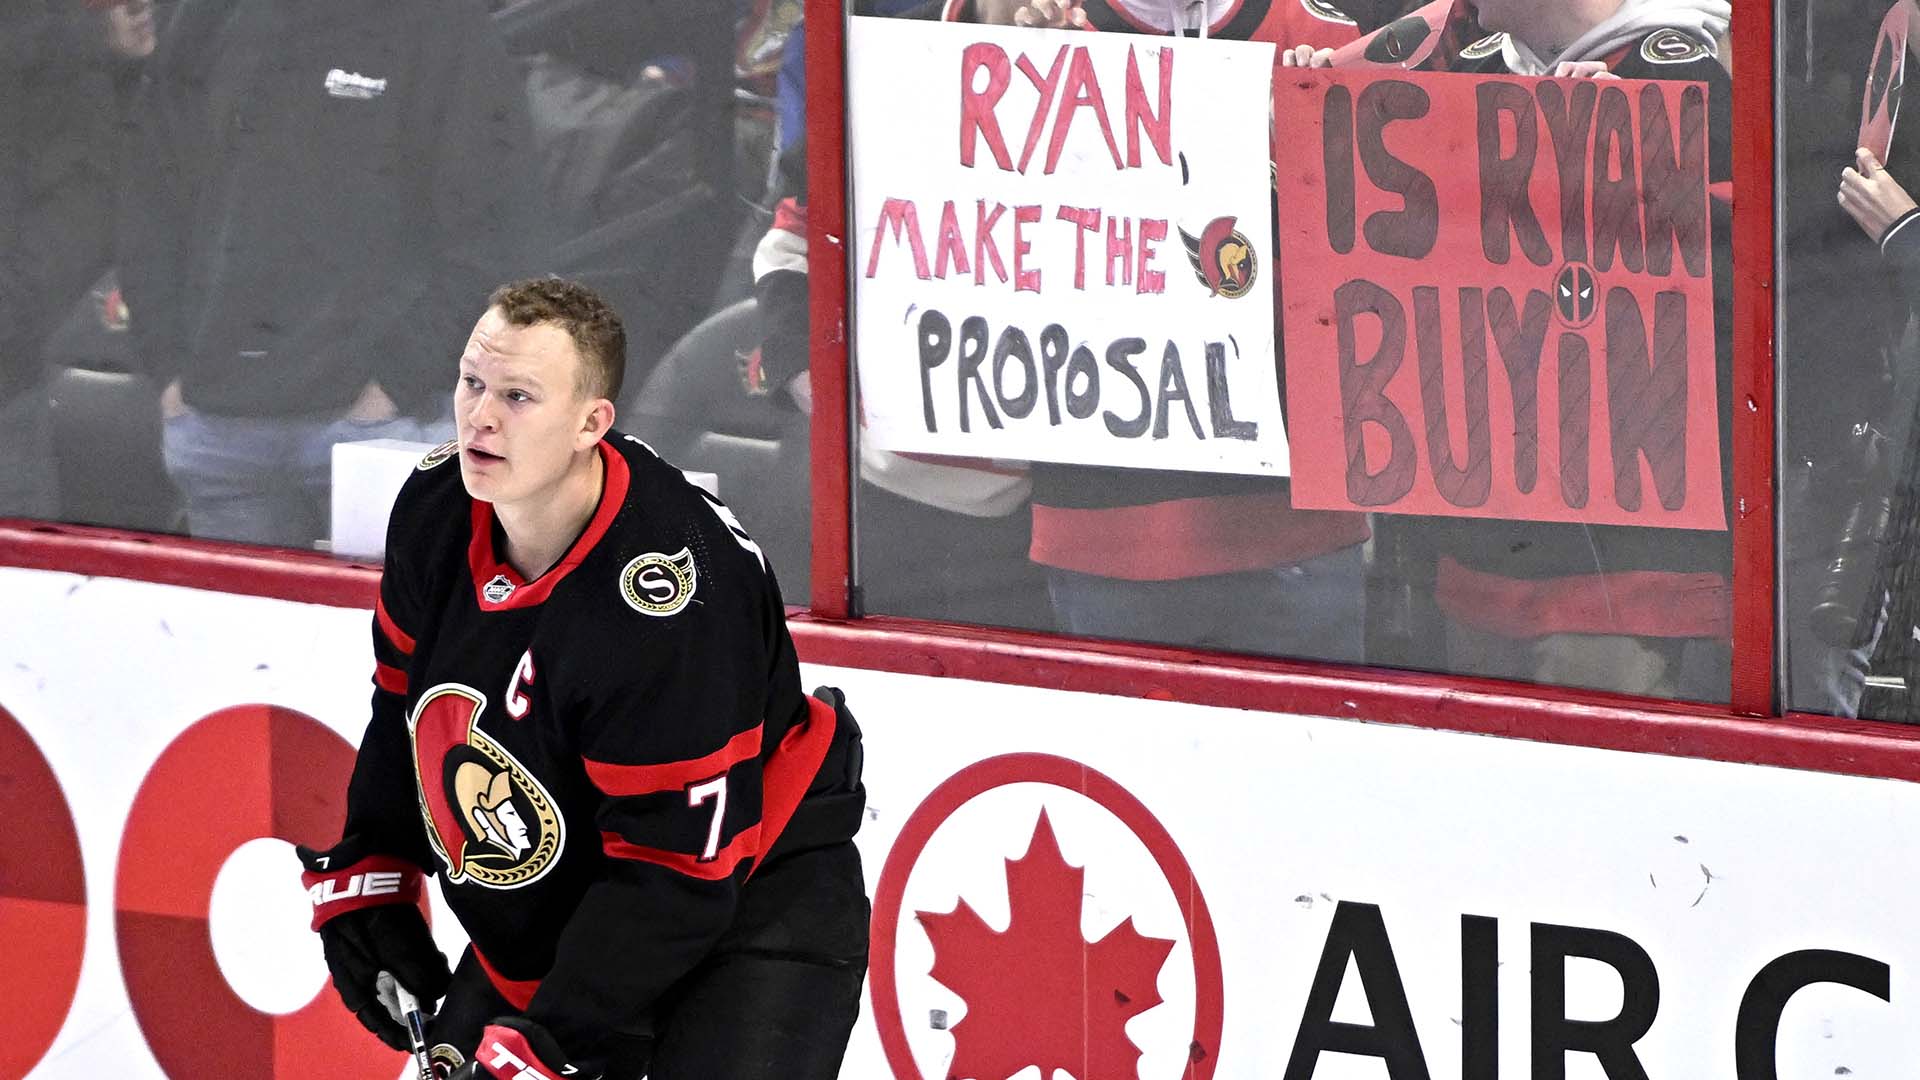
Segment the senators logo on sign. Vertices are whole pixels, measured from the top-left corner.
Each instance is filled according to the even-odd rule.
[[[670,616],[684,609],[694,596],[698,579],[697,568],[689,549],[683,547],[679,552],[669,555],[653,552],[642,554],[626,564],[620,576],[621,593],[628,605],[643,614],[658,617]]]
[[[476,727],[487,701],[482,693],[460,684],[446,684],[427,691],[408,720],[422,812],[430,840],[446,866],[450,883],[472,882],[489,888],[512,889],[535,882],[553,866],[564,844],[564,828],[551,796],[520,762]]]
[[[1181,229],[1180,234],[1190,262],[1199,280],[1215,295],[1236,299],[1246,294],[1257,275],[1258,263],[1254,249],[1245,234],[1235,229],[1236,217],[1224,216],[1212,220],[1198,237]]]

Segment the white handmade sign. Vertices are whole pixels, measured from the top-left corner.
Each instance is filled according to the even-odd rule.
[[[856,350],[866,438],[884,449],[965,456],[1272,475],[1289,471],[1275,360],[1269,100],[1274,53],[1271,44],[918,22],[853,18],[848,54],[853,198],[850,261],[856,284]]]

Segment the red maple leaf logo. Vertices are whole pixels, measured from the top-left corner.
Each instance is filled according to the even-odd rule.
[[[1060,1068],[1079,1080],[1112,1080],[1136,1076],[1141,1052],[1123,1030],[1129,1019],[1162,1003],[1155,984],[1175,942],[1141,935],[1130,918],[1090,945],[1081,934],[1084,868],[1067,865],[1043,808],[1024,857],[1006,862],[1010,921],[1004,932],[993,929],[962,899],[950,913],[915,912],[932,942],[936,959],[929,975],[965,1000],[968,1012],[952,1029],[956,1048],[947,1080],[1003,1080],[1030,1066],[1038,1066],[1044,1079]]]

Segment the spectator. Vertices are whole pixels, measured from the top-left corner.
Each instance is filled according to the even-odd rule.
[[[1727,534],[1617,526],[1435,518],[1416,528],[1437,550],[1435,596],[1444,620],[1448,671],[1697,700],[1727,700],[1731,677],[1730,547]],[[1479,0],[1481,26],[1497,35],[1466,51],[1463,69],[1526,75],[1562,74],[1701,82],[1708,86],[1709,182],[1730,181],[1730,81],[1713,52],[1731,13],[1725,0],[1579,0],[1551,5],[1525,0]],[[1723,477],[1730,479],[1731,309],[1729,226],[1725,203],[1715,198],[1713,220],[1717,387]]]
[[[107,13],[18,3],[0,4],[0,329],[0,473],[0,517],[57,517],[60,509],[43,354],[47,339],[68,310],[110,263],[112,244],[113,53],[134,56],[142,46],[139,25],[146,1]]]
[[[153,164],[128,191],[131,224],[121,268],[140,348],[166,387],[162,400],[166,465],[186,497],[190,531],[199,536],[306,546],[325,531],[331,445],[376,437],[435,441],[445,435],[445,347],[474,316],[468,299],[514,271],[530,203],[523,167],[530,138],[524,86],[478,0],[425,5],[356,0],[308,4],[285,0],[182,0],[168,15],[129,108],[136,158]]]
[[[1031,560],[1044,567],[1057,623],[1067,633],[1351,662],[1363,659],[1364,587],[1363,545],[1369,530],[1362,514],[1303,510],[1293,507],[1287,480],[1035,463],[1033,475]],[[953,0],[944,15],[1033,26],[1072,27],[1271,41],[1283,47],[1332,48],[1356,39],[1356,26],[1329,2],[1293,0],[1185,0],[1175,5],[1156,0],[1030,0]]]
[[[1916,527],[1920,525],[1920,499],[1916,499],[1913,439],[1920,430],[1909,421],[1907,448],[1888,518],[1889,526],[1868,597],[1872,610],[1881,617],[1860,628],[1855,642],[1872,650],[1872,671],[1899,676],[1906,690],[1890,701],[1870,701],[1866,715],[1913,722],[1920,717],[1913,688],[1920,683],[1920,668],[1916,668],[1915,606],[1920,594],[1912,578],[1916,544]],[[1843,169],[1837,199],[1839,207],[1879,249],[1885,263],[1911,298],[1920,266],[1920,212],[1913,197],[1868,148],[1858,148],[1853,164]],[[1857,700],[1843,699],[1832,711],[1849,716]],[[1811,641],[1797,647],[1812,651]],[[1881,497],[1879,492],[1869,491],[1867,497]],[[1886,632],[1878,632],[1883,618]]]

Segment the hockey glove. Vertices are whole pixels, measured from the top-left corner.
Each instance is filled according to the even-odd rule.
[[[424,877],[415,865],[395,857],[363,854],[351,839],[324,853],[303,846],[296,849],[307,872],[301,877],[314,906],[312,926],[320,935],[329,973],[343,1003],[372,1032],[393,1049],[409,1050],[409,1041],[399,1005],[389,987],[383,995],[379,976],[385,971],[424,1003],[434,1003],[446,993],[451,975],[445,959],[436,946],[418,905]]]
[[[523,1017],[503,1017],[495,1020],[484,1030],[472,1061],[453,1073],[450,1080],[598,1080],[599,1072],[569,1063],[549,1032],[542,1026]]]

